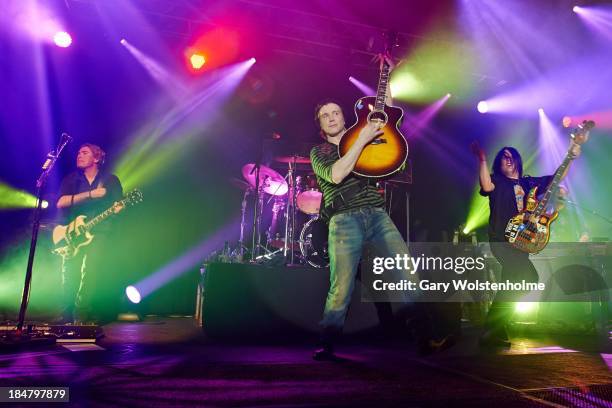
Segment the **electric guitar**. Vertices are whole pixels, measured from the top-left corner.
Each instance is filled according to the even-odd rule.
[[[550,225],[558,216],[558,212],[555,208],[550,214],[546,212],[547,205],[550,199],[557,190],[562,176],[570,163],[574,158],[569,149],[562,163],[555,173],[553,179],[548,187],[541,200],[537,201],[537,186],[531,189],[527,196],[527,202],[524,210],[510,219],[505,230],[505,238],[512,246],[524,252],[533,253],[537,253],[543,250],[547,244],[550,238]],[[592,121],[585,121],[571,132],[571,137],[576,144],[584,144],[588,139],[589,132],[596,124]]]
[[[399,124],[403,116],[403,109],[385,104],[387,85],[389,80],[390,68],[387,62],[383,59],[376,96],[369,96],[361,98],[355,104],[356,123],[347,130],[340,141],[338,148],[339,157],[343,157],[356,141],[361,130],[370,122],[378,123],[384,133],[373,140],[363,148],[353,170],[356,175],[367,177],[385,177],[401,169],[408,157],[408,145],[406,140],[399,129]],[[391,45],[387,44],[385,55],[389,50]]]
[[[116,202],[106,210],[90,220],[86,221],[87,217],[83,215],[79,215],[67,225],[57,225],[52,232],[52,242],[56,247],[52,252],[61,256],[66,259],[76,256],[80,249],[88,245],[93,241],[94,237],[91,231],[94,227],[110,217],[120,212],[126,207],[143,201],[143,194],[138,190],[133,190],[126,195],[122,200]]]

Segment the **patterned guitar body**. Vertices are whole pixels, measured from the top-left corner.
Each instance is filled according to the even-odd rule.
[[[550,225],[558,216],[558,212],[555,210],[549,213],[546,212],[547,206],[553,194],[557,191],[560,182],[571,161],[575,158],[570,148],[561,164],[554,174],[553,178],[541,199],[537,200],[536,196],[537,192],[537,187],[532,188],[527,197],[526,208],[510,219],[505,230],[505,239],[514,247],[522,251],[529,253],[537,253],[544,249],[550,238]],[[589,132],[596,124],[592,121],[585,120],[574,129],[570,135],[574,144],[582,145],[588,140]]]
[[[531,253],[537,253],[543,250],[549,241],[550,237],[550,225],[558,216],[557,210],[550,214],[545,213],[539,216],[533,213],[539,203],[535,198],[537,190],[537,186],[530,191],[528,201],[527,209],[511,218],[507,224],[505,231],[505,238],[512,246],[524,252]]]

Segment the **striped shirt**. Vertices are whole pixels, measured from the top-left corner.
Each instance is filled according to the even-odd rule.
[[[323,198],[325,207],[330,207],[336,198],[350,190],[355,190],[357,185],[361,190],[359,193],[349,198],[347,202],[341,199],[334,204],[339,205],[333,208],[333,213],[364,207],[385,207],[384,199],[377,189],[374,184],[366,184],[367,180],[352,173],[348,176],[339,184],[335,184],[332,180],[332,167],[335,162],[340,159],[337,146],[329,142],[326,142],[311,149],[310,155],[312,166],[316,176],[319,187],[323,193]]]

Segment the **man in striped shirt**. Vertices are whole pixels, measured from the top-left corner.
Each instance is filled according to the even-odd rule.
[[[342,109],[336,102],[328,101],[316,106],[315,117],[326,142],[313,148],[310,155],[314,171],[319,185],[323,192],[325,209],[332,212],[329,222],[330,286],[325,305],[324,317],[320,323],[322,327],[321,348],[317,349],[312,357],[316,360],[330,360],[335,358],[333,351],[333,340],[342,331],[353,289],[358,265],[365,245],[370,243],[380,256],[391,257],[408,253],[408,248],[401,235],[384,209],[384,199],[368,180],[351,174],[363,148],[371,141],[383,133],[377,124],[370,123],[362,129],[356,141],[346,154],[340,159],[337,147],[346,130]],[[385,103],[391,105],[390,96]]]

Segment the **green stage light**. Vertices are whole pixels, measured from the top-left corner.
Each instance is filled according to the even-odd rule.
[[[474,65],[477,60],[469,43],[456,34],[446,30],[432,30],[405,58],[403,62],[393,71],[391,81],[391,91],[394,98],[408,102],[429,103],[439,99],[441,95],[451,93],[454,97],[449,103],[472,96],[476,88],[475,76],[471,74],[475,69]]]
[[[463,234],[467,234],[485,225],[488,221],[490,212],[487,198],[482,196],[479,194],[480,186],[477,185],[472,195],[467,219],[463,230]]]
[[[516,302],[514,306],[515,312],[522,315],[528,314],[536,311],[538,307],[538,303],[536,302]]]
[[[8,209],[31,208],[36,207],[37,202],[36,197],[26,191],[18,190],[6,184],[0,182],[0,209]],[[43,208],[47,208],[45,205],[46,201],[44,200],[42,204]]]

